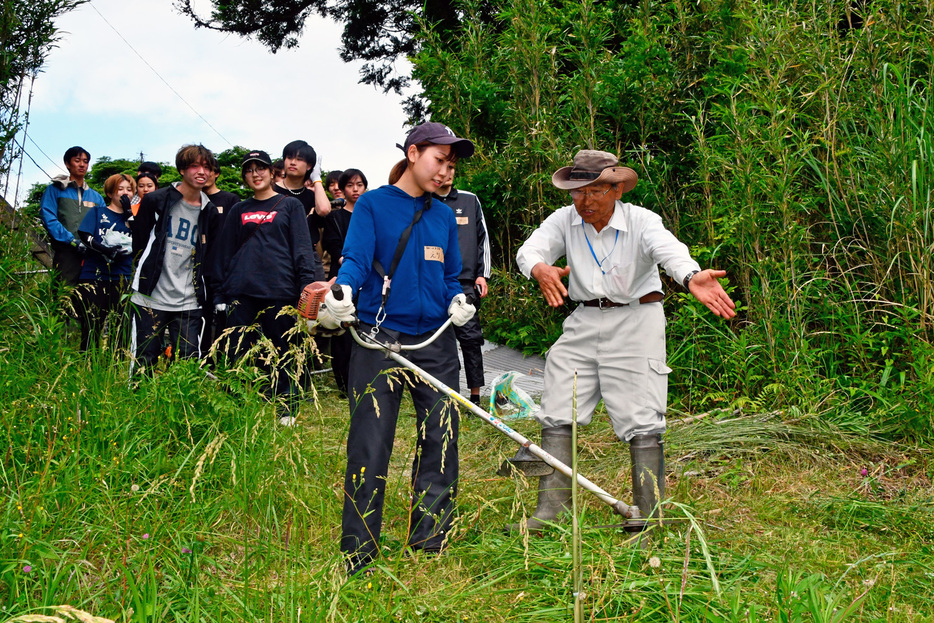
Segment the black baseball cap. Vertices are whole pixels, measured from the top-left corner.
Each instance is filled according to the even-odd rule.
[[[255,150],[248,153],[241,164],[241,168],[245,167],[249,162],[254,161],[264,164],[268,167],[272,167],[272,161],[267,152],[260,150]]]
[[[470,140],[457,137],[451,129],[442,123],[434,122],[427,122],[417,126],[411,130],[406,139],[404,145],[395,145],[405,153],[411,145],[426,142],[441,145],[451,145],[458,158],[468,158],[474,154],[475,149],[473,144]]]

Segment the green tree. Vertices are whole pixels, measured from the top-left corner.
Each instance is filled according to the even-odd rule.
[[[0,173],[6,172],[19,152],[12,139],[22,124],[20,113],[27,84],[38,74],[49,52],[59,38],[59,33],[53,22],[56,18],[87,1],[85,0],[5,0],[0,6]]]
[[[104,155],[96,160],[87,175],[87,180],[88,184],[97,189],[103,189],[104,183],[109,176],[117,174],[126,174],[135,178],[138,168],[139,160],[117,159],[112,159]]]
[[[239,171],[241,164],[248,153],[249,154],[250,150],[241,146],[235,146],[220,152],[215,155],[221,167],[229,167]]]
[[[875,396],[880,386],[891,388],[890,405],[916,404],[901,415],[908,422],[923,422],[913,413],[928,412],[934,332],[934,289],[931,285],[934,208],[930,164],[934,150],[930,86],[934,81],[934,9],[930,4],[883,0],[870,4],[837,0],[817,6],[803,0],[779,5],[742,0],[643,3],[534,0],[496,1],[493,21],[473,17],[489,13],[489,2],[465,0],[461,31],[442,33],[423,22],[413,63],[427,114],[469,136],[478,146],[478,155],[460,166],[458,183],[479,193],[492,228],[495,258],[507,270],[526,232],[569,199],[550,185],[550,175],[578,149],[592,147],[613,151],[640,174],[640,183],[625,199],[658,212],[704,266],[725,267],[744,309],[732,328],[703,320],[689,300],[671,309],[669,327],[675,365],[690,372],[673,380],[672,391],[690,407],[693,381],[700,380],[702,406],[733,400],[793,402],[822,388]],[[535,294],[514,286],[486,305],[494,338],[545,347],[539,336],[554,335],[560,318],[539,304]],[[874,408],[869,396],[857,408]]]
[[[191,18],[196,26],[255,38],[274,52],[296,46],[307,19],[314,14],[331,17],[344,24],[340,54],[344,61],[362,60],[361,82],[400,92],[409,82],[408,76],[398,74],[393,68],[395,61],[417,51],[417,36],[422,22],[431,24],[441,32],[453,31],[461,26],[455,1],[445,0],[211,0],[213,9],[208,17],[194,8],[192,0],[177,0],[176,6],[182,14]]]

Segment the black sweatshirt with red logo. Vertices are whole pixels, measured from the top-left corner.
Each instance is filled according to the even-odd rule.
[[[315,255],[305,218],[303,204],[295,198],[278,195],[266,200],[247,199],[233,206],[227,216],[217,244],[213,274],[215,298],[214,303],[231,303],[241,294],[261,299],[283,301],[297,301],[304,286],[323,276],[323,270],[315,261]]]

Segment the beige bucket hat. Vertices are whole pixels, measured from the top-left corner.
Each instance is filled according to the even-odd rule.
[[[567,190],[572,190],[596,183],[622,184],[624,193],[633,189],[638,181],[638,174],[631,168],[618,166],[618,157],[608,152],[592,150],[580,150],[574,157],[572,166],[562,167],[553,174],[552,181],[553,185],[560,189]]]

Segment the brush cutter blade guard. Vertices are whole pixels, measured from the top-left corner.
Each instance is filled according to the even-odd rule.
[[[501,476],[506,477],[511,477],[517,472],[521,472],[527,477],[539,477],[548,475],[554,472],[554,469],[545,463],[539,458],[531,453],[526,447],[521,446],[515,456],[504,461],[496,473]]]

